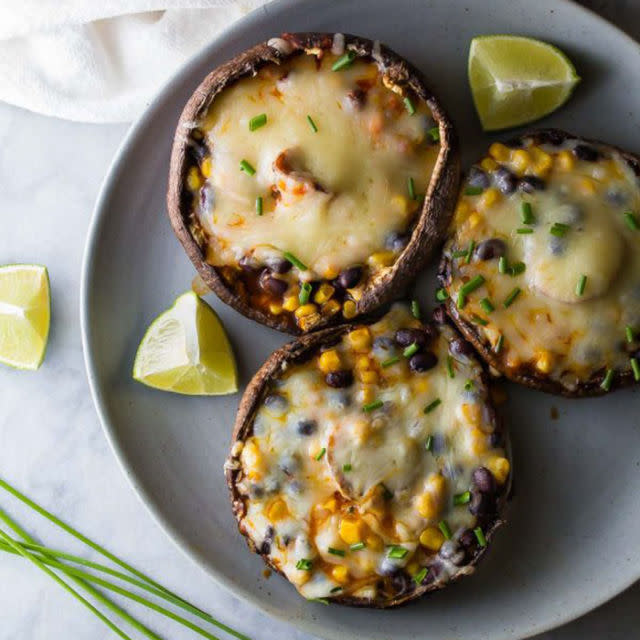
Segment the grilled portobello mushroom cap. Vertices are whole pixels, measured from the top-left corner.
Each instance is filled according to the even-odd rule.
[[[439,246],[450,220],[459,181],[459,152],[452,123],[415,68],[382,44],[351,35],[318,33],[285,34],[249,49],[210,73],[192,95],[179,120],[172,151],[167,202],[172,227],[203,280],[225,303],[260,323],[288,333],[302,334],[363,315],[398,297]]]
[[[511,478],[507,436],[492,405],[484,371],[471,348],[448,323],[441,308],[434,323],[422,324],[399,302],[381,319],[329,328],[304,336],[274,352],[252,380],[241,401],[225,471],[238,528],[248,544],[269,566],[292,582],[303,597],[354,606],[386,608],[404,604],[472,572],[502,521]]]
[[[507,143],[492,143],[485,158],[472,167],[463,184],[440,268],[440,283],[449,296],[445,307],[455,324],[494,370],[526,386],[571,397],[600,395],[640,381],[640,161],[635,155],[604,143],[588,140],[554,129],[533,131]]]

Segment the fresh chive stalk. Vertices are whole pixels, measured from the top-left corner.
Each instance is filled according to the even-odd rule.
[[[481,527],[477,527],[473,530],[477,540],[480,547],[486,547],[487,545],[487,541],[483,531]]]
[[[263,197],[260,196],[256,198],[255,206],[256,210],[256,214],[259,216],[263,216]]]
[[[531,204],[528,202],[523,202],[521,206],[521,219],[523,224],[530,225],[535,223],[535,217],[533,213]]]
[[[399,362],[401,358],[399,357],[401,356],[396,356],[389,358],[382,362],[381,365],[382,368],[387,368]]]
[[[508,269],[508,265],[507,260],[505,256],[501,256],[499,259],[498,263],[498,267],[499,273],[504,274],[506,274]]]
[[[318,132],[318,128],[312,117],[309,115],[307,115],[307,120],[312,130],[316,133]]]
[[[255,175],[256,171],[255,168],[246,160],[244,159],[240,161],[240,170],[251,176]]]
[[[384,402],[381,400],[376,400],[363,406],[363,411],[367,413],[371,412],[383,406]]]
[[[483,310],[488,314],[492,313],[495,309],[495,308],[490,299],[486,297],[482,299],[481,298],[480,303],[479,303]]]
[[[426,437],[425,445],[425,449],[428,451],[432,451],[433,443],[433,437],[434,436],[430,435]]]
[[[625,331],[626,339],[628,343],[632,343],[634,340],[634,331],[632,327],[628,325],[625,327]]]
[[[348,51],[338,59],[332,66],[332,72],[340,71],[347,68],[352,65],[356,57],[356,53],[353,51]]]
[[[471,498],[470,490],[459,494],[454,495],[453,500],[453,504],[457,506],[464,505],[470,502]]]
[[[439,142],[440,140],[440,134],[439,127],[437,126],[433,126],[435,127],[430,128],[427,132],[428,137],[434,142]]]
[[[635,214],[630,211],[628,211],[623,214],[627,225],[631,230],[636,231],[640,230],[640,224]]]
[[[534,232],[533,228],[529,227],[522,227],[516,229],[516,233],[522,235],[524,235],[533,234]]]
[[[438,525],[438,526],[444,537],[448,540],[452,538],[452,533],[449,525],[446,520],[442,520]]]
[[[447,355],[446,365],[448,374],[451,379],[455,378],[455,374],[453,364],[453,359],[451,355]]]
[[[416,112],[415,108],[410,98],[408,96],[404,98],[404,104],[406,109],[409,114],[410,115],[414,115]]]
[[[636,382],[640,382],[640,365],[637,359],[638,358],[632,357],[630,360],[631,367],[634,375],[634,379]]]
[[[521,289],[519,287],[515,287],[510,293],[505,300],[503,304],[505,308],[506,308],[510,307],[520,294],[521,293]]]
[[[465,307],[467,300],[466,295],[460,290],[457,295],[456,301],[456,305],[458,309],[462,309]]]
[[[436,291],[436,296],[435,294],[436,299],[438,302],[442,302],[446,301],[449,297],[449,295],[446,289],[442,288],[441,288]]]
[[[549,232],[553,235],[557,237],[564,237],[569,230],[570,230],[570,226],[566,224],[560,223],[554,223],[551,227]]]
[[[610,391],[612,384],[614,376],[614,371],[611,369],[607,369],[605,376],[600,386],[606,392]]]
[[[415,343],[412,343],[412,344],[405,348],[403,352],[403,356],[406,358],[410,358],[412,356],[419,350],[419,346]]]
[[[408,553],[408,549],[399,545],[395,545],[390,548],[388,553],[388,557],[394,559],[403,559]]]
[[[350,550],[353,551],[358,551],[363,549],[367,546],[366,545],[363,541],[359,541],[359,542],[351,544],[350,546]]]
[[[352,465],[349,463],[345,463],[342,468],[343,470],[343,472],[348,472],[352,470]]]
[[[344,557],[346,554],[345,550],[333,548],[334,547],[328,547],[328,553],[341,557]]]
[[[471,240],[471,241],[467,250],[467,253],[465,259],[465,264],[470,264],[474,249],[476,244],[474,240]]]
[[[301,271],[307,271],[308,267],[300,260],[293,254],[291,252],[285,251],[282,256]]]
[[[582,274],[576,286],[575,294],[579,297],[583,296],[585,289],[587,281],[587,276]]]
[[[304,282],[301,286],[299,294],[299,299],[300,305],[304,305],[308,303],[311,293],[312,289],[312,285],[308,282]]]
[[[471,318],[473,322],[482,326],[487,326],[489,323],[489,321],[474,313],[471,313]]]
[[[475,196],[479,195],[483,192],[483,188],[481,187],[471,186],[467,186],[464,191],[464,195],[471,196]]]
[[[413,579],[416,585],[420,586],[426,577],[426,576],[428,572],[428,568],[427,567],[423,567],[418,573],[417,572],[413,578]]]
[[[525,272],[526,266],[524,262],[518,261],[509,267],[508,270],[509,274],[513,277]]]
[[[313,563],[311,559],[301,558],[296,564],[296,569],[305,571],[309,571],[313,568]]]
[[[409,176],[407,180],[407,186],[408,192],[410,199],[415,200],[416,200],[415,182],[414,181],[413,177]]]
[[[504,335],[500,334],[494,348],[494,352],[498,354],[499,353],[500,353],[503,347],[504,341]]]
[[[467,296],[482,286],[485,282],[485,277],[481,275],[477,275],[467,282],[460,288],[460,292]]]
[[[253,132],[263,126],[267,123],[267,114],[263,113],[253,117],[249,122],[249,130]]]
[[[425,407],[424,411],[425,415],[431,412],[437,408],[442,402],[441,398],[436,398],[429,404]],[[430,435],[427,440],[429,445],[431,445],[432,440]]]
[[[420,320],[421,318],[421,311],[420,306],[418,300],[415,299],[411,301],[411,310],[412,314],[416,319]]]
[[[326,448],[324,447],[323,446],[317,454],[316,453],[315,459],[316,461],[320,461],[324,456],[326,452]]]

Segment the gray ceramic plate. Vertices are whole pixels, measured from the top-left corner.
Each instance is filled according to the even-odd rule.
[[[382,40],[423,70],[458,125],[466,162],[477,156],[489,141],[478,126],[467,87],[466,62],[469,38],[481,33],[520,33],[555,42],[571,56],[584,80],[568,106],[543,122],[640,151],[640,113],[634,113],[640,80],[640,50],[634,42],[606,22],[571,3],[554,0],[455,0],[304,0],[272,3],[242,20],[186,65],[161,93],[131,131],[116,158],[99,197],[88,242],[83,278],[82,313],[87,370],[97,407],[109,439],[129,479],[165,529],[189,555],[229,589],[273,615],[322,637],[336,639],[514,639],[540,632],[587,612],[640,578],[640,395],[630,390],[603,399],[568,401],[512,387],[509,413],[515,453],[515,492],[508,525],[498,534],[493,551],[474,577],[401,610],[382,612],[312,604],[302,600],[282,578],[263,579],[261,560],[248,552],[231,515],[222,470],[239,395],[223,398],[189,398],[153,391],[130,380],[134,353],[148,323],[190,285],[194,271],[171,231],[165,211],[165,189],[170,146],[179,112],[193,89],[210,69],[252,44],[284,31],[307,30],[347,31]],[[268,353],[284,341],[283,336],[249,321],[210,297],[230,332],[244,385]],[[426,273],[418,285],[423,301],[431,300],[434,274]],[[552,407],[559,409],[559,419],[549,418]]]

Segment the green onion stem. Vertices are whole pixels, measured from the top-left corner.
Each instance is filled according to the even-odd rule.
[[[533,215],[531,203],[527,202],[522,202],[521,209],[521,219],[523,224],[532,225],[535,221],[535,216]]]
[[[417,199],[416,198],[415,183],[413,177],[409,177],[407,181],[407,186],[409,197],[413,200]]]
[[[611,369],[607,369],[605,376],[600,386],[604,390],[608,392],[611,388],[614,376],[614,371]]]
[[[623,214],[625,218],[625,222],[630,229],[636,231],[640,230],[640,224],[637,219],[633,212],[628,211]]]
[[[425,407],[424,411],[425,415],[429,413],[439,406],[442,402],[441,398],[437,398],[430,403],[430,404]],[[431,436],[429,436],[428,441],[430,445],[431,443],[431,439],[430,441]]]
[[[634,332],[633,328],[629,325],[625,326],[625,331],[626,339],[628,343],[632,343],[634,340]]]
[[[439,142],[440,138],[440,133],[439,128],[438,126],[434,126],[427,131],[427,134],[433,142]]]
[[[332,66],[332,71],[339,71],[351,66],[356,57],[356,53],[353,51],[348,51],[337,60]]]
[[[442,520],[438,525],[439,528],[445,538],[445,539],[450,540],[452,537],[452,533],[449,525],[446,520]]]
[[[260,196],[256,198],[255,206],[256,210],[256,214],[259,216],[263,216],[263,197]]]
[[[308,303],[312,289],[312,285],[308,282],[304,282],[301,286],[299,294],[299,299],[300,305],[304,305]]]
[[[482,528],[478,526],[474,529],[474,533],[480,547],[486,547],[487,545],[487,541],[483,531]]]
[[[482,299],[481,298],[480,303],[479,303],[483,310],[488,314],[492,313],[495,309],[495,308],[490,299],[486,297]]]
[[[306,265],[293,254],[290,252],[286,251],[282,253],[284,257],[287,260],[301,271],[307,271],[308,269]]]
[[[415,299],[411,301],[411,310],[412,314],[416,319],[420,320],[421,318],[421,311],[420,306],[418,300]]]
[[[446,301],[449,297],[449,295],[446,289],[442,288],[441,288],[436,291],[436,299],[438,302],[442,302]]]
[[[267,123],[267,117],[266,113],[262,113],[250,119],[249,124],[249,130],[253,132],[257,129],[263,126]]]
[[[584,293],[586,285],[587,280],[587,276],[582,274],[576,286],[576,288],[575,292],[578,297],[581,297]]]
[[[381,367],[383,368],[387,368],[392,365],[397,363],[401,360],[400,356],[394,356],[387,359],[381,363]]]
[[[411,97],[406,96],[404,100],[405,107],[409,115],[414,115],[416,112],[415,108],[410,98]]]
[[[499,259],[498,266],[499,273],[504,274],[508,273],[507,272],[508,266],[507,260],[505,256],[501,256]]]
[[[638,361],[635,357],[631,357],[630,360],[631,367],[634,375],[634,379],[636,382],[640,382],[640,365]]]
[[[403,350],[403,356],[407,358],[409,358],[415,354],[419,349],[419,346],[415,343],[413,343],[407,347]]]
[[[475,196],[479,195],[483,192],[483,188],[481,187],[471,186],[467,186],[464,191],[464,195],[471,196]]]
[[[256,171],[255,169],[247,160],[243,159],[240,163],[240,170],[251,176],[255,175]]]
[[[473,292],[477,289],[481,287],[485,282],[485,278],[481,275],[477,275],[467,282],[460,288],[460,292],[466,296]]]
[[[307,115],[307,120],[314,133],[316,133],[318,132],[318,128],[316,124],[310,115]]]
[[[511,306],[516,299],[520,294],[521,293],[521,289],[519,287],[515,287],[507,297],[504,302],[503,304],[505,308],[507,308]]]

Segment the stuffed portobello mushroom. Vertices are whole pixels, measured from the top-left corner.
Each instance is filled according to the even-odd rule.
[[[293,584],[303,597],[359,606],[383,608],[399,605],[472,572],[501,521],[510,483],[510,465],[505,434],[492,405],[482,367],[474,358],[473,349],[446,322],[441,308],[436,318],[442,323],[421,324],[403,304],[397,304],[377,322],[344,325],[309,334],[275,352],[256,375],[244,395],[237,418],[232,449],[225,467],[239,529],[252,549]]]
[[[179,119],[171,161],[168,204],[173,229],[205,282],[225,302],[252,319],[285,332],[299,334],[349,320],[395,298],[429,258],[446,231],[456,197],[459,174],[457,146],[451,122],[417,70],[383,45],[348,34],[286,34],[250,49],[212,72],[196,90]]]
[[[439,297],[448,297],[446,308],[458,327],[491,366],[506,376],[525,385],[569,396],[598,395],[640,380],[640,163],[635,156],[606,144],[584,140],[557,130],[536,131],[507,144],[493,143],[486,157],[471,169],[463,185],[441,267]]]

